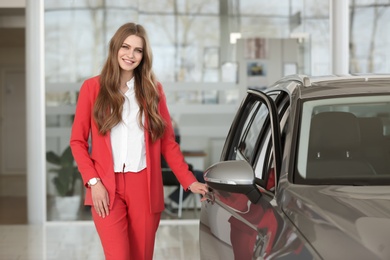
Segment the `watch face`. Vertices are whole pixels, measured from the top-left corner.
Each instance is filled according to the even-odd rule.
[[[93,178],[89,181],[90,185],[95,185],[97,183],[97,179],[95,178]]]

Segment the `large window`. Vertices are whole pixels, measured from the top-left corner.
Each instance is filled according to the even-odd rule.
[[[119,26],[127,22],[134,22],[142,24],[148,32],[154,55],[154,68],[159,80],[163,82],[186,81],[203,81],[206,68],[204,61],[209,48],[219,48],[220,43],[219,8],[219,1],[162,1],[158,0],[146,1],[105,1],[101,0],[59,1],[45,0],[46,76],[47,82],[79,82],[88,77],[98,74],[105,59],[109,40]]]

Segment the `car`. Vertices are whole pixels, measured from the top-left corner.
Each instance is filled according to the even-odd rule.
[[[204,171],[204,178],[209,190],[201,206],[199,230],[200,255],[202,259],[369,259],[390,259],[390,75],[365,75],[321,76],[291,75],[283,78],[264,90],[249,89],[237,112],[225,141],[220,160]]]

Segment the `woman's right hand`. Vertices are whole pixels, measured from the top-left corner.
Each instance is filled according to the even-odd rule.
[[[105,187],[101,181],[98,182],[98,183],[90,187],[91,189],[93,205],[95,210],[100,217],[104,218],[109,215],[109,198],[108,193]]]

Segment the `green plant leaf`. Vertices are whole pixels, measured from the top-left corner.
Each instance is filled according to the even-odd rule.
[[[50,172],[56,173],[56,175],[53,179],[53,182],[59,195],[62,196],[70,196],[74,195],[76,182],[77,179],[81,179],[81,176],[77,168],[74,164],[74,159],[69,145],[63,152],[60,156],[51,151],[47,153],[47,161],[58,166],[58,168],[49,169],[49,173]]]
[[[73,153],[72,155],[71,148],[68,146],[64,151],[61,156],[60,160],[61,162],[61,166],[66,167],[68,167],[73,166],[74,162]]]
[[[60,160],[61,161],[59,156],[52,151],[50,151],[46,153],[46,160],[50,163],[57,165],[60,165],[61,164]]]

